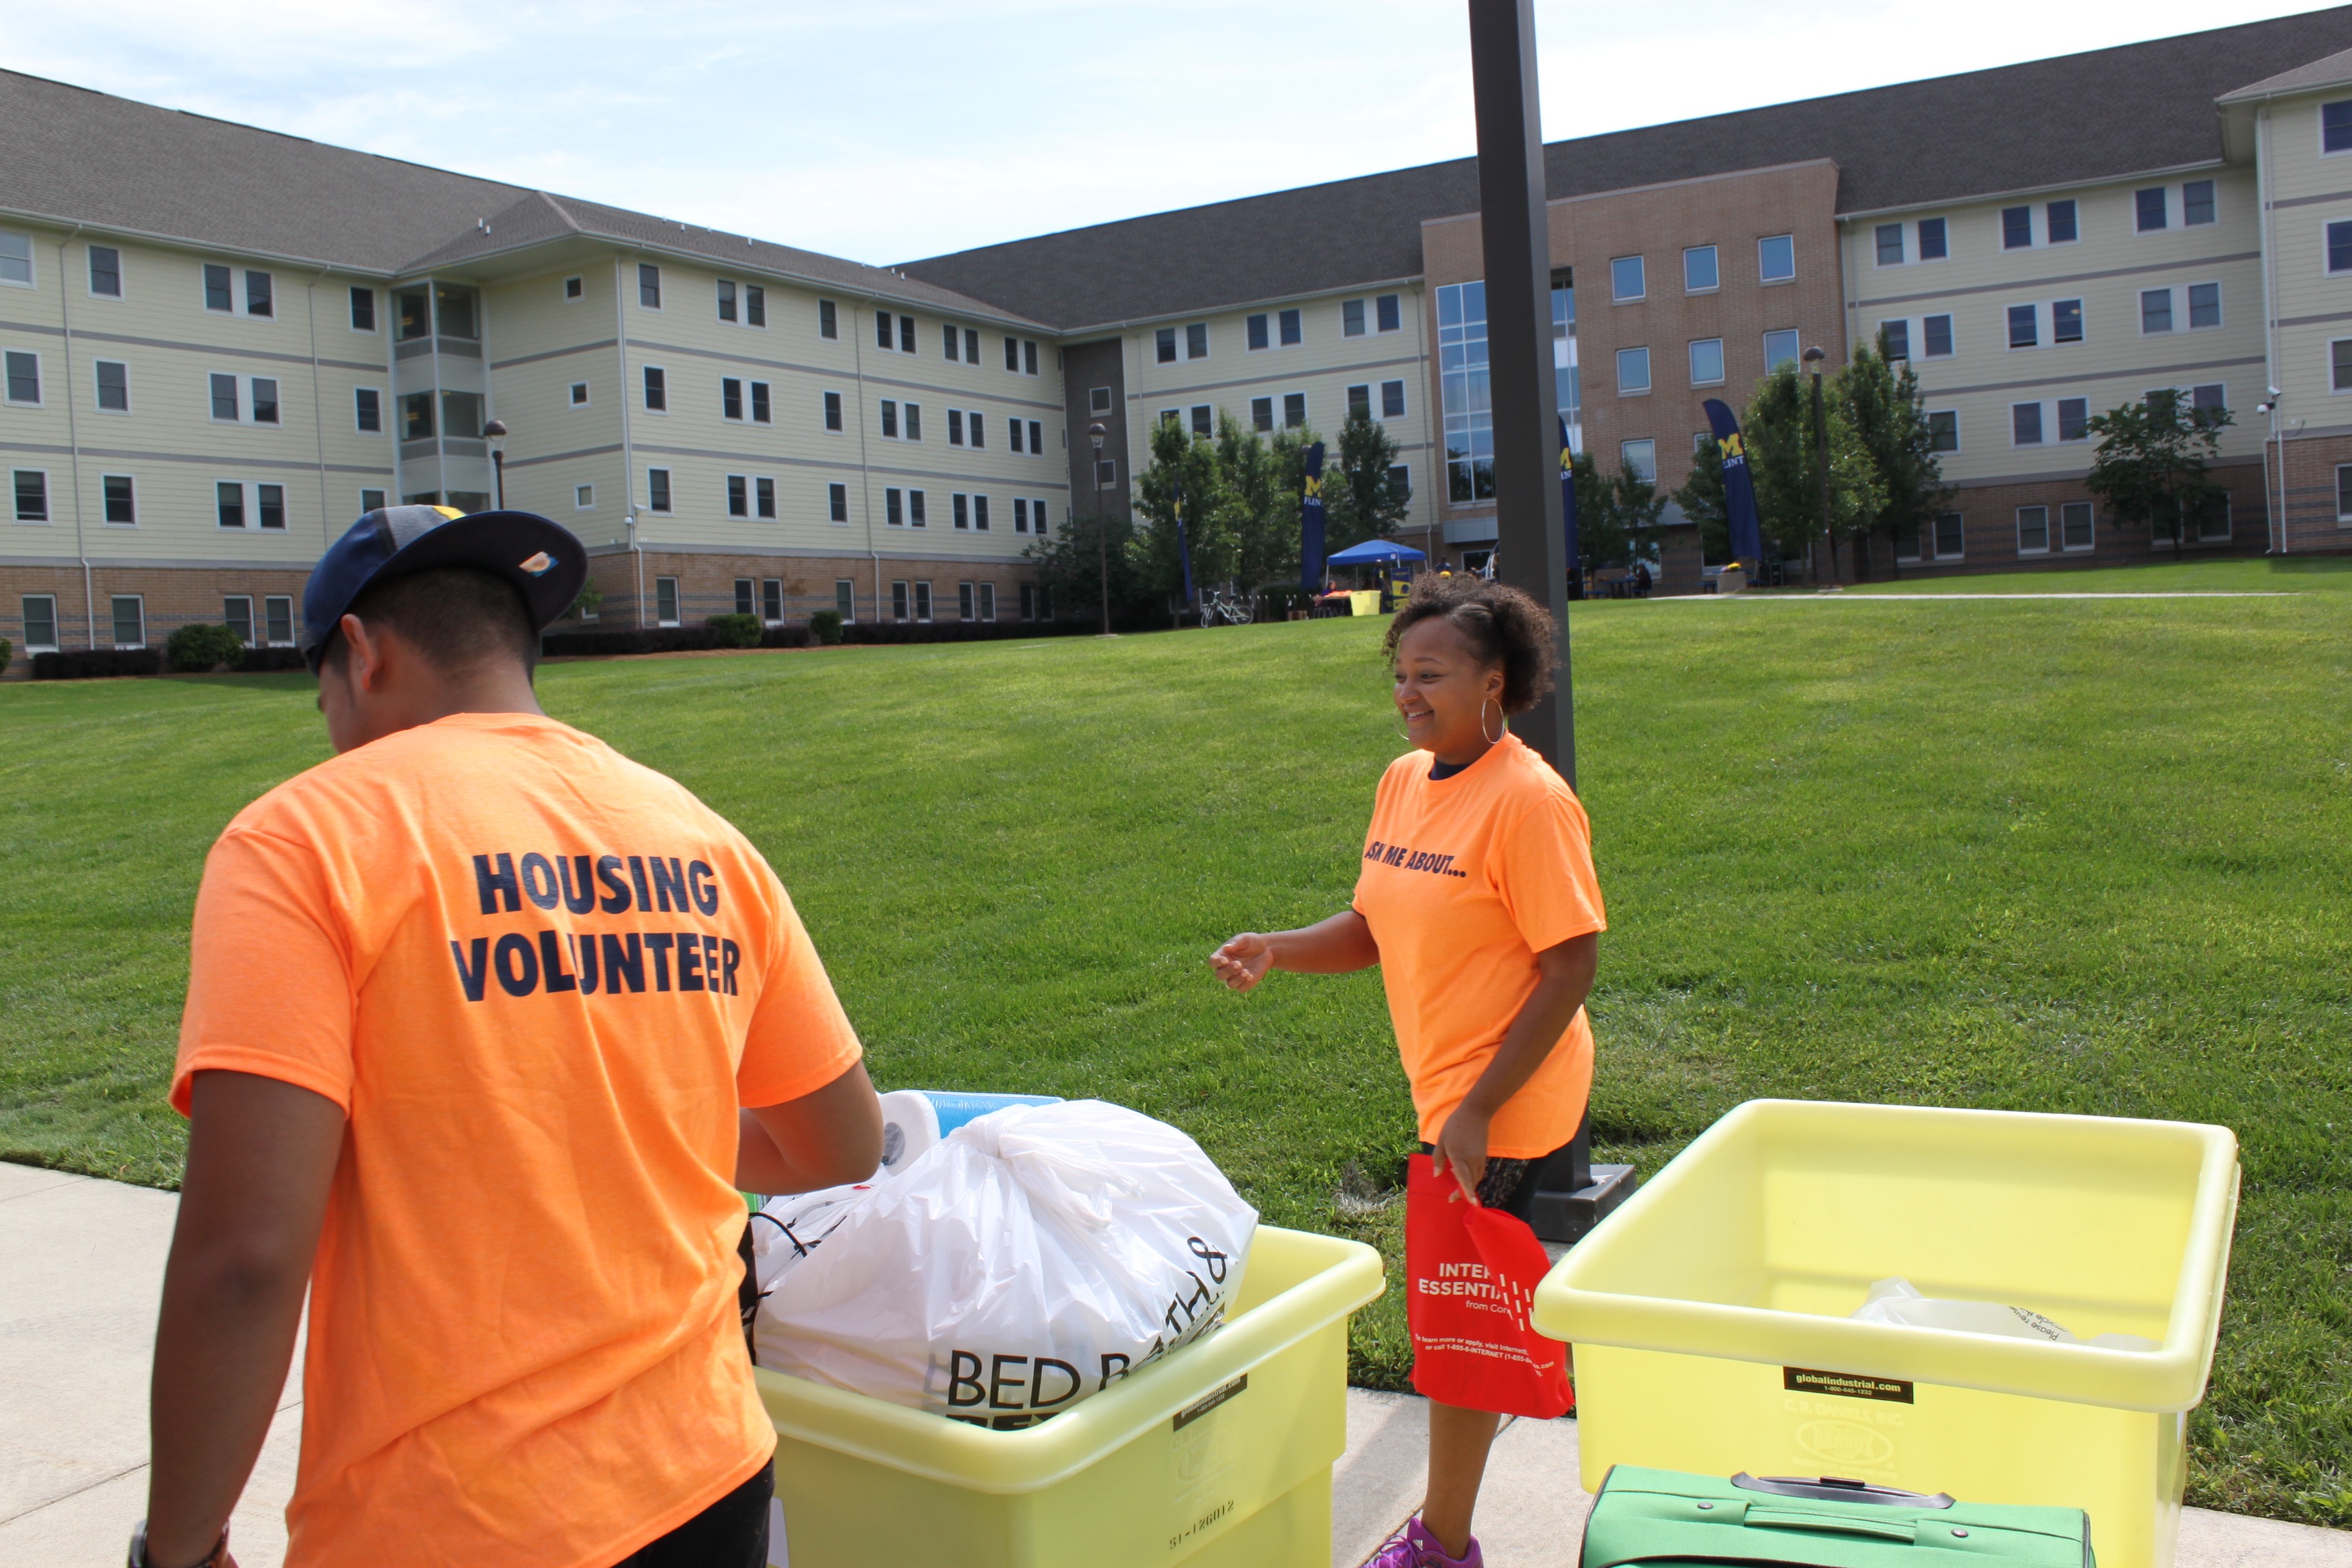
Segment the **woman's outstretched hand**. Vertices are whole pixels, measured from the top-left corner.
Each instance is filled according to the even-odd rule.
[[[1273,945],[1270,939],[1262,933],[1246,932],[1234,936],[1213,952],[1211,962],[1216,975],[1236,993],[1249,992],[1264,978],[1273,961]]]

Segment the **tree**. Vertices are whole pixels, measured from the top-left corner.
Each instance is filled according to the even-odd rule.
[[[2091,418],[2086,428],[2099,441],[2084,487],[2104,504],[2112,525],[2119,530],[2146,524],[2158,540],[2168,531],[2179,557],[2183,548],[2184,521],[2198,516],[2225,492],[2207,477],[2207,459],[2218,454],[2219,431],[2232,422],[2227,408],[2193,408],[2175,390],[2164,389]]]
[[[1763,541],[1781,558],[1801,557],[1820,540],[1822,529],[1821,475],[1811,410],[1811,390],[1792,362],[1774,369],[1759,386],[1741,420]],[[1832,396],[1824,387],[1824,420],[1830,470],[1830,524],[1833,538],[1852,538],[1872,528],[1885,501],[1885,489],[1869,452],[1855,431],[1842,397]],[[1824,577],[1834,579],[1834,562],[1825,563]]]
[[[1409,513],[1409,490],[1391,475],[1398,452],[1383,426],[1372,420],[1367,408],[1352,411],[1339,434],[1335,462],[1327,462],[1322,493],[1326,507],[1328,548],[1335,552],[1369,540],[1388,538]]]
[[[1704,559],[1721,561],[1730,557],[1727,510],[1720,448],[1712,438],[1697,446],[1689,477],[1672,497],[1687,519],[1697,527]]]
[[[1837,403],[1876,478],[1880,501],[1862,531],[1885,530],[1892,546],[1930,526],[1948,496],[1916,375],[1908,361],[1889,361],[1883,329],[1876,346],[1861,348],[1837,377]]]
[[[1619,564],[1630,566],[1635,559],[1648,559],[1656,552],[1655,530],[1670,498],[1660,492],[1654,479],[1643,477],[1629,462],[1611,483],[1612,500],[1618,527],[1625,541],[1625,557]]]
[[[1181,595],[1184,574],[1183,552],[1188,552],[1194,587],[1234,580],[1240,564],[1240,542],[1232,527],[1234,513],[1217,446],[1206,437],[1194,437],[1174,418],[1161,420],[1150,433],[1151,465],[1138,478],[1135,508],[1146,522],[1134,539],[1135,567],[1147,592],[1171,596]],[[1177,506],[1181,489],[1183,528],[1179,535]]]
[[[1622,549],[1620,518],[1616,510],[1612,481],[1599,471],[1597,462],[1589,453],[1579,452],[1570,458],[1577,514],[1577,564],[1589,574],[1599,567],[1615,563]]]
[[[1279,430],[1269,442],[1228,415],[1220,415],[1216,442],[1217,461],[1223,479],[1227,526],[1239,544],[1238,581],[1251,588],[1297,581],[1299,568],[1301,481],[1304,448],[1312,439],[1311,433],[1302,429]]]

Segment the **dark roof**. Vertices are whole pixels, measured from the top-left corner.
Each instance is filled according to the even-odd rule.
[[[2352,47],[2352,5],[2059,58],[1547,144],[1548,189],[1554,199],[1818,159],[1840,165],[1839,211],[1867,211],[2110,177],[2221,158],[2221,126],[2214,100],[2231,90]],[[1066,330],[1307,293],[1421,273],[1421,222],[1476,208],[1475,159],[1462,159],[1073,230],[906,263],[898,269]]]

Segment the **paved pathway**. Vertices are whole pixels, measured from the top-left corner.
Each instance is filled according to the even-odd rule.
[[[171,1194],[0,1163],[0,1568],[111,1568],[144,1506],[147,1384],[156,1300],[177,1201]],[[1497,1440],[1477,1528],[1494,1568],[1565,1568],[1572,1562],[1589,1498],[1579,1487],[1576,1423],[1514,1421]],[[1424,1411],[1416,1397],[1350,1390],[1348,1453],[1335,1473],[1334,1568],[1356,1568],[1418,1506],[1424,1449]],[[2189,1510],[2182,1531],[2179,1568],[2352,1568],[2352,1534]],[[291,1487],[299,1417],[299,1370],[232,1529],[243,1568],[280,1568],[286,1543],[280,1512]]]

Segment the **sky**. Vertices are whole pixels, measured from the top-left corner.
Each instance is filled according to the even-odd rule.
[[[804,0],[462,4],[456,0],[113,0],[104,6],[0,3],[0,66],[139,100],[883,265],[1101,221],[1469,154],[1475,147],[1465,5],[1454,0]],[[1544,135],[1557,140],[2074,52],[2314,8],[2270,0],[1805,0],[1804,4],[1536,0]]]

